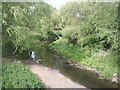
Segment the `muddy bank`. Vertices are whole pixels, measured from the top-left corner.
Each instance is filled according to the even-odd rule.
[[[80,85],[77,83],[72,81],[58,72],[55,72],[50,69],[50,68],[39,65],[30,65],[30,67],[31,71],[35,74],[37,74],[38,78],[39,76],[42,81],[47,87],[48,88],[86,88],[84,86]]]
[[[38,76],[42,82],[43,82],[47,89],[48,88],[86,88],[86,90],[89,90],[87,88],[82,85],[81,85],[76,82],[71,81],[70,79],[65,76],[64,76],[58,72],[55,71],[48,67],[46,67],[42,65],[38,64],[34,61],[30,60],[18,60],[16,61],[21,62],[25,65],[30,68],[31,72],[33,72],[36,76],[37,74],[37,78]],[[9,63],[15,61],[14,59],[9,59],[5,58],[1,60],[5,63]]]
[[[38,64],[35,62],[31,60],[27,60],[23,61],[23,59],[21,62],[28,66],[32,72],[40,78],[47,88],[87,88],[85,87],[84,86],[72,81],[68,78],[65,76],[64,76],[58,72],[55,71],[48,67],[46,67],[42,65]]]
[[[118,79],[117,74],[114,74],[112,79],[108,79],[104,78],[101,74],[101,71],[96,70],[98,69],[91,68],[87,66],[83,66],[79,64],[75,61],[73,61],[69,59],[68,59],[60,54],[60,53],[55,50],[51,48],[51,50],[57,54],[60,58],[65,59],[65,62],[63,63],[68,64],[74,66],[80,69],[87,70],[91,72],[97,73],[96,74],[100,77],[98,78],[106,80],[112,83],[118,84],[119,83],[118,81],[119,77]]]
[[[78,68],[74,65],[76,65],[75,63],[65,59],[56,54],[56,52],[54,52],[49,49],[44,50],[43,48],[43,50],[39,50],[38,53],[37,59],[41,59],[45,61],[40,62],[39,65],[42,65],[49,68],[49,70],[53,71],[51,72],[55,72],[59,73],[64,76],[70,79],[71,81],[79,83],[79,84],[84,86],[88,88],[117,88],[117,85],[113,83],[110,83],[109,81],[102,79],[99,78],[98,74],[95,73],[90,71],[91,70],[83,70],[86,68]],[[31,57],[28,58],[25,58],[25,56],[23,56],[28,54],[22,54],[24,55],[20,55],[17,59],[16,57],[16,60],[20,60],[24,63],[26,64],[24,65],[34,65],[38,63],[36,62],[28,59]]]
[[[86,66],[83,66],[74,61],[68,59],[63,56],[58,52],[55,50],[51,48],[50,47],[51,51],[52,51],[56,53],[56,55],[58,55],[61,59],[65,59],[67,61],[64,63],[68,64],[76,66],[76,67],[81,69],[88,70],[97,74],[100,74],[100,71],[97,70]],[[49,48],[48,47],[48,49],[49,49]]]
[[[68,60],[70,61],[66,62],[70,64],[70,65],[74,65],[76,67],[81,69],[90,71],[95,73],[98,74],[100,79],[104,79],[107,80],[112,83],[118,84],[118,80],[119,82],[118,78],[119,79],[116,73],[114,74],[112,79],[108,79],[104,78],[101,74],[101,71],[99,71],[95,69],[85,66],[83,66],[73,61]]]

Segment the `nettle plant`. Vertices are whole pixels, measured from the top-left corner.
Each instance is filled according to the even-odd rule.
[[[17,61],[14,61],[14,62],[7,64],[9,63],[4,63],[2,66],[2,88],[44,88],[44,86],[37,77],[38,76],[36,76],[26,67],[21,63]]]

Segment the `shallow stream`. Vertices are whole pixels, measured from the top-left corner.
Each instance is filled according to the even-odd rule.
[[[45,66],[50,67],[54,72],[58,72],[62,74],[63,75],[67,76],[69,78],[73,81],[79,83],[88,88],[93,88],[91,89],[98,88],[117,88],[117,85],[106,80],[102,79],[100,79],[98,75],[95,73],[87,70],[83,70],[79,68],[78,68],[73,65],[66,63],[68,61],[57,54],[55,54],[57,53],[49,49],[44,49],[42,50],[38,50],[37,53],[37,57],[38,59],[42,59],[43,61],[39,63]],[[26,59],[24,55],[23,54],[21,58],[18,59]]]

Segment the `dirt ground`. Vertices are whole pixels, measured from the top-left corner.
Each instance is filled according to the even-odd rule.
[[[63,75],[58,72],[53,71],[53,70],[48,67],[38,64],[34,61],[30,60],[18,60],[30,68],[31,71],[36,75],[37,75],[47,88],[86,88],[87,90],[87,88],[77,83],[72,81],[67,77]],[[13,61],[15,61],[11,59],[10,61],[10,59],[8,60],[7,58],[3,58],[5,59],[1,61],[5,62],[9,62],[8,63]]]
[[[72,81],[66,77],[62,75],[58,72],[50,71],[52,70],[48,68],[43,66],[37,65],[31,65],[30,68],[32,72],[38,75],[39,78],[40,76],[40,80],[41,79],[43,83],[45,83],[46,86],[50,88],[85,88],[85,87],[76,83]]]
[[[28,66],[32,72],[40,78],[47,88],[87,88],[77,83],[72,81],[68,78],[65,76],[64,76],[58,72],[55,72],[49,68],[42,65],[38,64],[31,60],[27,60],[29,61],[21,61]]]

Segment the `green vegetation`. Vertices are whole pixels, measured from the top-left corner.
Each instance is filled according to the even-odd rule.
[[[81,60],[83,61],[79,61],[79,63],[85,66],[86,66],[97,69],[97,70],[101,71],[101,76],[103,76],[103,77],[108,79],[112,79],[113,75],[116,73],[118,73],[118,64],[117,66],[118,60],[117,62],[118,58],[117,55],[118,57],[117,53],[112,53],[114,52],[110,53],[109,55],[101,56],[94,56],[83,59]]]
[[[67,57],[67,58],[71,58],[70,59],[75,61],[79,61],[85,58],[89,57],[94,53],[92,52],[96,52],[94,51],[90,48],[89,47],[85,47],[83,48],[78,46],[74,46],[70,44],[71,45],[60,45],[62,44],[58,45],[58,41],[57,43],[54,42],[51,46],[52,48],[59,52],[63,55]],[[64,42],[63,44],[65,44]]]
[[[30,70],[21,63],[16,61],[12,62],[14,63],[3,63],[2,68],[2,88],[44,88],[44,86],[38,78],[32,73],[31,72]]]
[[[118,16],[118,11],[119,3],[115,2],[106,3],[102,2],[69,2],[64,5],[58,10],[54,8],[48,4],[44,2],[33,2],[35,3],[29,2],[24,3],[18,2],[3,2],[2,5],[2,36],[3,34],[2,41],[2,51],[3,55],[7,55],[6,53],[16,54],[24,52],[28,52],[35,51],[41,48],[41,47],[50,46],[54,49],[59,52],[64,56],[83,65],[94,68],[101,71],[101,75],[105,77],[106,78],[111,78],[115,72],[116,74],[117,72],[117,67],[119,63],[118,64],[117,58],[118,53],[117,53],[119,41],[118,30],[118,21],[120,20]],[[102,51],[106,51],[106,52],[110,51],[110,53],[104,56],[104,55],[98,56],[94,54],[98,53]]]
[[[119,37],[117,33],[118,33],[118,24],[117,26],[118,19],[117,14],[118,16],[118,3],[88,3],[82,2],[84,3],[78,2],[69,2],[61,8],[58,13],[59,13],[60,20],[59,25],[63,25],[63,29],[58,31],[61,33],[61,37],[57,40],[53,42],[50,46],[57,51],[67,58],[68,58],[84,66],[86,66],[97,69],[97,70],[101,71],[101,75],[105,78],[109,78],[109,79],[116,73],[118,73],[118,51],[117,53],[118,47],[118,37]],[[94,55],[100,52],[102,53],[102,50],[103,51],[110,54],[105,55],[103,54],[99,56],[100,55]]]
[[[49,5],[43,2],[37,3],[28,3],[10,2],[3,2],[2,5],[2,15],[3,13],[2,22],[2,26],[3,32],[2,30],[3,39],[2,37],[3,55],[6,52],[16,53],[17,52],[21,53],[21,52],[25,51],[29,51],[37,49],[45,46],[46,45],[49,34],[50,30],[52,26],[51,25],[51,14],[54,9]]]
[[[62,35],[62,39],[67,39],[70,44],[76,44],[80,46],[97,46],[102,49],[118,49],[118,34],[117,36],[118,28],[117,22],[118,8],[118,4],[116,3],[82,3],[70,2],[61,8],[60,15],[62,14],[62,15],[61,18],[64,23],[67,23],[64,25],[63,23],[65,29],[61,30]],[[69,17],[69,19],[67,20],[64,19],[62,17],[66,17],[65,18]],[[75,16],[78,14],[79,14],[79,17]],[[100,10],[96,10],[96,8],[98,9]]]
[[[118,54],[117,52],[109,51],[105,52],[108,53],[106,55],[102,53],[105,53],[103,52],[100,53],[103,55],[99,55],[99,53],[97,56],[98,50],[96,50],[92,48],[88,47],[84,47],[84,48],[82,47],[69,45],[65,45],[59,44],[58,46],[58,42],[53,44],[52,43],[51,47],[62,55],[69,59],[70,60],[74,61],[81,65],[90,67],[95,69],[101,72],[100,76],[101,76],[107,79],[112,79],[112,76],[116,73],[118,73]]]

